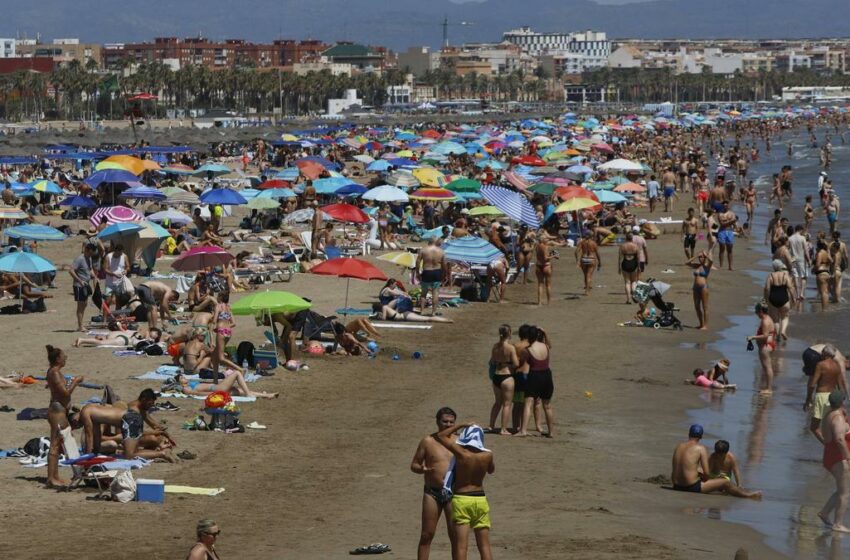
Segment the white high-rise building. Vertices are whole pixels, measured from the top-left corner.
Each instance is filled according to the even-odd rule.
[[[521,47],[523,51],[534,56],[547,55],[563,55],[568,53],[582,55],[583,69],[589,69],[605,67],[611,51],[611,45],[605,32],[598,32],[590,31],[566,33],[540,33],[533,31],[528,26],[503,33],[503,40],[508,41]]]

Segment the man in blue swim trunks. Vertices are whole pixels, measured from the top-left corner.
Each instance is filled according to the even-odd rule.
[[[671,479],[674,490],[683,492],[702,493],[723,492],[731,496],[754,499],[761,499],[761,492],[751,492],[737,486],[728,479],[724,478],[718,478],[710,479],[708,475],[710,471],[708,459],[709,455],[707,449],[699,443],[703,436],[703,427],[698,424],[690,425],[688,440],[677,445],[673,454]]]
[[[672,166],[666,170],[662,176],[662,181],[664,201],[665,213],[670,212],[672,208],[672,199],[675,195],[676,187],[676,175],[673,171]]]
[[[719,229],[717,233],[717,242],[719,246],[719,266],[723,268],[724,254],[728,255],[728,269],[733,271],[733,249],[735,232],[735,225],[737,221],[737,216],[730,210],[728,201],[724,201],[722,206],[722,210],[717,217],[719,225]]]
[[[428,293],[432,291],[432,316],[436,315],[436,311],[439,304],[439,290],[443,282],[444,275],[447,269],[444,252],[439,245],[440,240],[436,238],[430,238],[427,247],[422,248],[418,254],[416,269],[421,270],[419,277],[422,292],[421,295],[421,314],[425,314],[426,301]]]

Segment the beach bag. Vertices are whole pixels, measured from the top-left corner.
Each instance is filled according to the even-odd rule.
[[[134,350],[138,352],[143,352],[149,356],[161,356],[165,353],[163,348],[157,343],[150,341],[146,340],[142,340],[135,345]]]
[[[110,485],[110,493],[113,500],[122,503],[127,503],[134,500],[136,496],[136,482],[130,470],[123,470],[115,477]]]
[[[46,458],[48,454],[50,446],[50,440],[46,437],[31,438],[24,446],[23,449],[27,456],[42,458]]]
[[[113,290],[117,295],[123,295],[134,294],[135,290],[132,281],[126,276],[124,276],[114,285]]]
[[[254,355],[255,349],[255,345],[249,341],[242,341],[237,345],[235,363],[240,365],[247,361],[248,365],[253,368],[255,365],[255,359]]]

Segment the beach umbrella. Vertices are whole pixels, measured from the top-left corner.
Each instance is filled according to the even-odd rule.
[[[446,155],[450,154],[457,155],[462,155],[467,154],[466,148],[462,145],[458,143],[450,141],[444,141],[446,142],[441,142],[432,146],[431,151],[440,154]]]
[[[274,188],[263,191],[254,198],[267,199],[278,199],[293,198],[297,197],[296,193],[292,190],[288,188]]]
[[[174,270],[186,272],[189,271],[195,271],[218,266],[224,266],[234,259],[232,255],[220,247],[210,246],[198,246],[192,248],[184,253],[177,259],[171,265]]]
[[[277,173],[274,177],[281,180],[288,181],[293,181],[297,180],[300,175],[300,171],[297,167],[295,168],[288,168],[284,169]]]
[[[594,200],[598,200],[596,193],[583,187],[572,185],[574,186],[559,187],[554,193],[563,201],[575,198],[586,198]]]
[[[488,168],[492,170],[502,170],[506,168],[505,164],[497,160],[491,159],[486,159],[480,161],[476,163],[476,167],[484,169]]]
[[[50,226],[38,224],[26,224],[12,227],[5,230],[5,234],[10,237],[41,241],[60,241],[64,240],[68,237],[59,230]]]
[[[529,183],[517,173],[513,171],[508,171],[503,174],[504,179],[513,186],[521,191],[527,190],[529,187]]]
[[[387,176],[387,183],[394,186],[408,188],[417,187],[421,184],[412,173],[405,171],[398,170],[391,173]]]
[[[60,186],[53,182],[48,180],[38,180],[40,181],[35,181],[29,184],[29,188],[37,192],[49,194],[64,194],[63,190]]]
[[[271,198],[263,198],[257,197],[250,200],[247,204],[247,208],[254,210],[266,210],[279,208],[280,204],[275,200]]]
[[[387,170],[391,165],[388,161],[381,159],[375,160],[368,164],[365,171],[372,172],[383,172]]]
[[[493,205],[500,209],[503,213],[512,219],[525,224],[535,229],[540,227],[539,219],[533,207],[526,197],[522,194],[502,187],[490,186],[485,186],[480,189],[480,194]]]
[[[457,195],[443,188],[421,188],[408,195],[412,199],[426,200],[435,201],[452,201],[457,199]]]
[[[37,274],[49,272],[55,272],[55,266],[49,261],[33,253],[19,251],[15,251],[0,258],[0,271],[10,273],[18,273],[20,283],[22,279],[23,274]],[[21,305],[23,308],[23,292],[21,289],[20,296]]]
[[[366,223],[369,221],[369,217],[359,208],[353,205],[344,203],[337,204],[332,204],[321,207],[321,211],[328,215],[333,219],[338,221],[356,223]]]
[[[402,190],[397,187],[390,185],[380,185],[382,186],[375,187],[363,194],[361,198],[365,200],[372,200],[380,202],[409,202],[409,196]]]
[[[94,226],[98,226],[101,222],[101,218],[105,217],[106,221],[109,225],[121,222],[136,222],[144,220],[144,216],[137,211],[123,206],[109,206],[99,208],[95,210],[89,220]]]
[[[445,257],[448,260],[473,264],[488,264],[493,260],[499,258],[503,253],[493,245],[487,241],[479,237],[471,236],[467,236],[462,238],[450,238],[445,242],[443,246]]]
[[[160,169],[161,172],[168,174],[185,175],[189,175],[193,174],[195,170],[191,167],[187,165],[179,164],[171,164],[167,166]]]
[[[144,161],[140,158],[128,155],[114,155],[107,158],[95,166],[95,170],[101,170],[103,164],[110,164],[116,165],[138,176],[147,170]],[[109,168],[108,165],[104,168]]]
[[[269,316],[269,324],[272,325],[272,313],[296,313],[310,308],[312,304],[308,301],[292,293],[283,291],[267,291],[256,292],[241,299],[232,305],[231,310],[234,315],[255,315]],[[274,329],[272,329],[272,341],[277,358],[277,342],[274,336]]]
[[[631,182],[627,182],[619,185],[614,188],[614,192],[630,192],[634,193],[639,192],[645,192],[647,189],[643,186],[636,183]]]
[[[597,151],[610,154],[614,152],[613,148],[605,142],[601,142],[594,144],[590,147]]]
[[[258,190],[262,190],[282,188],[286,188],[290,187],[290,182],[279,179],[270,179],[272,180],[267,180],[259,184],[257,187]]]
[[[61,206],[65,206],[83,208],[96,208],[97,204],[94,200],[88,197],[80,195],[73,195],[65,198],[58,204]]]
[[[16,207],[0,207],[0,220],[4,220],[9,219],[11,220],[24,219],[29,217],[27,213]]]
[[[106,169],[108,170],[99,171],[93,174],[83,181],[92,188],[96,189],[102,184],[125,185],[129,184],[134,185],[138,183],[138,177],[129,171],[124,170]]]
[[[167,221],[172,224],[177,225],[183,225],[192,223],[192,218],[186,214],[177,210],[171,209],[170,209],[149,215],[147,219],[152,222],[161,223]]]
[[[547,182],[543,181],[534,184],[529,187],[528,190],[534,193],[549,196],[551,196],[559,186],[552,182]]]
[[[363,163],[367,165],[377,160],[374,159],[374,158],[368,155],[364,154],[358,154],[352,157],[356,161]]]
[[[358,196],[363,194],[367,192],[368,188],[362,185],[355,183],[351,183],[338,189],[335,194],[338,196],[348,197],[349,196]]]
[[[373,265],[365,261],[354,258],[334,258],[321,263],[311,268],[310,272],[314,274],[327,275],[335,276],[347,279],[345,302],[345,308],[348,308],[348,303],[350,280],[352,278],[364,280],[379,280],[386,281],[388,278],[382,271]]]
[[[313,184],[317,194],[333,194],[338,189],[351,183],[351,180],[344,177],[329,177],[315,180]]]
[[[144,185],[132,187],[122,192],[118,197],[121,198],[143,200],[166,200],[166,195],[155,188]]]
[[[513,158],[512,163],[522,165],[533,167],[543,167],[547,165],[546,161],[537,156],[527,155]]]
[[[643,166],[639,163],[624,159],[618,158],[602,164],[598,166],[599,170],[609,171],[641,173],[644,171]]]
[[[287,224],[303,223],[313,220],[314,210],[311,208],[302,209],[296,210],[288,214],[282,219],[282,223]],[[331,220],[332,218],[326,214],[323,213],[322,220]]]
[[[624,202],[627,200],[624,196],[618,193],[611,191],[604,190],[596,192],[597,197],[601,203],[612,204],[616,204]]]
[[[203,193],[200,197],[200,201],[203,203],[213,205],[239,205],[246,204],[247,200],[234,190],[227,188],[216,188]]]
[[[327,170],[320,164],[313,161],[304,161],[300,160],[295,164],[300,172],[300,174],[309,179],[316,180]]]
[[[225,165],[213,163],[206,163],[194,171],[193,174],[201,176],[206,175],[218,176],[230,173],[231,169]]]
[[[166,200],[168,204],[173,205],[181,204],[192,205],[200,204],[201,202],[199,197],[195,193],[184,190],[177,187],[172,187],[161,191],[167,196]]]
[[[599,205],[599,201],[588,198],[580,198],[572,198],[560,204],[555,210],[556,213],[573,212],[595,207]]]
[[[467,215],[470,216],[502,216],[505,214],[496,207],[491,205],[486,205],[484,206],[480,206],[470,209]]]
[[[109,225],[96,235],[100,240],[108,240],[117,239],[139,231],[143,229],[143,227],[140,222],[118,222]]]
[[[478,192],[481,187],[481,183],[476,180],[465,178],[461,178],[453,180],[445,185],[445,188],[457,193]]]
[[[578,164],[571,166],[566,169],[566,173],[572,174],[572,176],[578,176],[582,177],[589,174],[593,174],[593,169],[587,166]]]
[[[412,269],[416,267],[417,255],[406,251],[394,251],[396,252],[391,252],[378,256],[377,259],[395,264],[401,266]]]
[[[445,186],[447,182],[443,173],[433,168],[423,167],[412,170],[412,173],[422,186],[439,188]]]

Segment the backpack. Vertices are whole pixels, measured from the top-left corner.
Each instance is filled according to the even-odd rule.
[[[255,367],[255,360],[254,356],[255,350],[255,345],[249,341],[241,341],[237,347],[236,352],[236,357],[235,362],[240,365],[247,360],[249,367]]]
[[[135,345],[134,350],[138,352],[140,351],[144,353],[149,356],[162,356],[164,353],[164,349],[157,343],[150,341],[146,340],[142,340]]]
[[[27,456],[46,458],[48,454],[50,446],[50,440],[46,437],[37,437],[32,439],[31,439],[24,445],[23,449]]]

